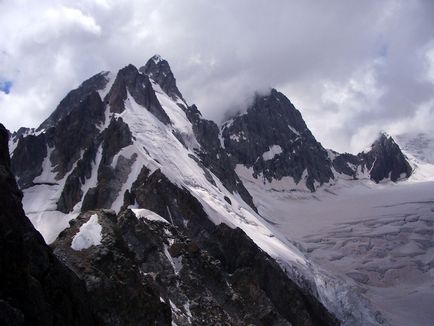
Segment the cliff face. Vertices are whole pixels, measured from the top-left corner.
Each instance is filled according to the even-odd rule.
[[[88,300],[84,283],[72,272],[60,262],[45,243],[41,235],[35,229],[24,213],[21,203],[22,193],[18,188],[15,179],[10,170],[10,162],[8,150],[8,134],[5,128],[0,124],[0,325],[96,325]]]

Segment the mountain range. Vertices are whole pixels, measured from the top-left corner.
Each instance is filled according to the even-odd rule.
[[[333,289],[342,285],[314,265],[294,243],[279,231],[261,211],[266,193],[275,192],[314,197],[318,191],[333,191],[333,186],[341,182],[393,183],[409,179],[415,168],[391,136],[381,133],[369,149],[358,154],[340,153],[323,147],[308,128],[300,113],[285,95],[274,89],[265,95],[255,95],[253,104],[220,125],[203,117],[196,105],[189,105],[179,90],[173,73],[167,61],[156,55],[140,68],[129,65],[116,72],[100,72],[67,94],[50,116],[36,129],[22,128],[12,134],[2,130],[2,206],[2,239],[1,252],[17,252],[2,262],[0,303],[7,308],[0,316],[2,322],[12,325],[251,325],[321,325],[386,323],[375,309],[360,313],[358,306],[349,308],[344,303],[336,304]],[[8,234],[16,234],[21,240],[8,239]],[[13,270],[23,273],[20,279]]]

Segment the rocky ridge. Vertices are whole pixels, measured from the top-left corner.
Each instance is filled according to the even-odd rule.
[[[392,138],[384,134],[380,134],[377,140],[372,145],[370,150],[354,155],[347,153],[341,154],[324,148],[314,137],[306,125],[300,113],[282,93],[272,89],[269,95],[257,95],[252,105],[243,113],[223,123],[221,133],[226,151],[231,157],[232,161],[235,166],[239,164],[251,170],[251,175],[256,179],[263,180],[264,184],[290,177],[293,182],[286,187],[300,190],[304,187],[313,192],[321,186],[330,184],[341,177],[354,179],[367,178],[377,183],[388,180],[395,182],[403,178],[407,178],[412,174],[412,170],[406,158]]]

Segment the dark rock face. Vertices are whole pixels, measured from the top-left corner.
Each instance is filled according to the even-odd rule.
[[[273,325],[277,324],[276,315],[280,314],[282,318],[294,325],[329,325],[338,324],[337,320],[312,296],[303,292],[298,286],[289,279],[273,259],[257,247],[249,237],[240,228],[232,229],[224,224],[220,224],[209,234],[202,233],[198,241],[213,257],[221,262],[224,270],[232,275],[232,286],[241,293],[241,300],[250,305],[261,300],[261,296],[266,296],[274,308],[261,317],[261,323]],[[243,296],[248,293],[247,298]]]
[[[156,83],[160,85],[161,89],[173,99],[176,100],[177,98],[182,99],[183,98],[176,84],[176,80],[172,72],[168,62],[157,55],[155,55],[142,67],[138,70],[153,79]]]
[[[51,162],[56,167],[52,170],[57,173],[56,179],[62,179],[67,172],[71,171],[74,163],[79,160],[82,152],[93,145],[96,137],[99,133],[98,125],[104,122],[105,117],[104,112],[104,105],[98,93],[95,91],[88,95],[85,99],[54,127],[49,129],[46,134],[48,145],[54,148],[50,158]]]
[[[128,159],[122,156],[119,156],[115,169],[110,166],[101,164],[98,170],[98,183],[97,187],[89,189],[84,198],[82,207],[82,211],[98,208],[110,208],[120,194],[121,189],[123,184],[126,182],[132,166],[137,158],[136,154],[134,154]]]
[[[96,156],[98,148],[98,144],[92,144],[84,153],[82,158],[78,161],[76,166],[66,180],[65,185],[62,191],[61,195],[57,204],[57,209],[64,213],[68,213],[72,211],[74,206],[82,199],[83,195],[81,188],[85,184],[86,180],[90,178],[92,174],[92,163],[95,163]]]
[[[18,130],[12,133],[10,133],[10,139],[12,139],[14,143],[18,141],[21,137],[25,137],[26,136],[30,133],[34,131],[34,128],[32,128],[20,127]]]
[[[365,166],[370,172],[370,176],[372,180],[378,183],[381,180],[390,178],[391,181],[395,182],[404,177],[408,177],[412,174],[412,169],[403,153],[401,151],[399,147],[389,135],[381,134],[380,136],[373,144],[370,151],[366,153],[362,153],[358,155],[363,161]]]
[[[321,184],[326,183],[333,178],[330,161],[326,150],[315,139],[307,127],[300,113],[284,95],[273,89],[268,96],[256,96],[254,104],[249,108],[245,114],[236,117],[223,125],[222,134],[226,151],[230,154],[235,164],[242,164],[248,167],[253,167],[255,177],[260,175],[269,181],[273,179],[279,180],[283,177],[288,176],[292,177],[297,184],[301,181],[304,171],[306,171],[306,185],[311,191],[315,191],[315,181]],[[264,157],[263,154],[271,150],[275,146],[279,146],[277,152],[272,157]]]
[[[208,218],[207,214],[203,211],[202,206],[195,197],[192,196],[186,189],[182,189],[172,184],[166,176],[159,169],[152,173],[145,167],[143,167],[137,179],[133,184],[131,190],[131,194],[137,204],[141,207],[154,211],[171,223],[179,227],[188,227],[190,234],[196,234],[200,232],[204,229],[211,228],[213,224]]]
[[[336,157],[334,158],[332,163],[334,168],[336,172],[350,176],[354,179],[357,179],[357,171],[358,167],[361,163],[361,162],[360,158],[355,155],[349,154],[350,153],[345,153],[341,154],[335,153]]]
[[[24,137],[20,136],[19,140],[12,159],[11,166],[13,173],[18,176],[18,184],[21,189],[27,188],[33,185],[33,180],[42,173],[42,165],[44,160],[47,155],[47,147],[45,135],[42,134],[37,136],[31,135]]]
[[[20,137],[12,158],[12,169],[18,178],[19,188],[24,189],[33,185],[34,178],[41,174],[43,161],[47,156],[47,148],[53,148],[49,160],[54,167],[53,172],[57,172],[56,179],[62,179],[73,167],[74,163],[81,159],[89,161],[89,156],[93,158],[92,149],[95,144],[95,140],[99,132],[98,126],[105,121],[104,105],[98,93],[90,88],[100,86],[97,82],[106,79],[101,75],[96,75],[94,81],[90,80],[84,83],[82,87],[69,93],[59,106],[59,111],[55,111],[38,129],[48,128],[45,133]],[[67,187],[75,190],[75,198],[79,195],[77,188],[78,183],[72,179],[82,179],[89,174],[90,167],[83,162],[77,162],[82,165],[76,168],[80,171],[73,172]],[[68,204],[62,203],[60,207],[70,205],[77,199],[72,199]],[[87,157],[81,158],[83,151]],[[67,211],[66,207],[61,211]]]
[[[103,148],[102,146],[103,152],[102,163],[107,165],[112,163],[113,157],[123,148],[127,146],[132,144],[132,135],[128,125],[123,122],[121,117],[111,120],[107,130],[105,130],[103,136],[104,137]]]
[[[243,200],[257,212],[257,209],[250,194],[246,189],[234,170],[235,166],[225,150],[222,148],[219,137],[219,127],[212,121],[203,119],[199,111],[195,105],[185,108],[185,112],[192,125],[195,136],[201,146],[201,150],[197,152],[203,165],[216,175],[226,188],[231,192],[238,192]]]
[[[68,93],[66,97],[60,102],[56,109],[36,130],[39,131],[45,129],[47,130],[51,127],[55,126],[58,122],[64,118],[76,107],[86,98],[92,93],[99,90],[103,89],[107,85],[108,81],[107,76],[108,72],[103,72],[95,75],[81,84],[78,88]]]
[[[110,208],[118,196],[123,184],[126,182],[132,166],[137,158],[137,154],[133,154],[130,158],[126,158],[120,155],[114,167],[112,167],[112,162],[115,155],[123,148],[132,144],[132,136],[128,126],[120,117],[116,119],[112,119],[109,126],[102,134],[102,156],[100,164],[98,168],[98,181],[96,187],[89,189],[84,198],[82,207],[82,211],[99,208]]]
[[[83,283],[53,255],[51,250],[44,242],[41,236],[34,228],[23,212],[21,204],[22,194],[18,189],[10,169],[7,134],[4,127],[0,124],[0,285],[0,325],[96,325]]]
[[[141,73],[132,65],[128,65],[128,66],[120,70],[117,75],[113,85],[110,91],[104,100],[109,104],[111,112],[120,113],[125,110],[124,102],[127,98],[128,91],[137,103],[145,107],[161,121],[166,124],[170,124],[170,120],[166,113],[159,102],[152,87],[149,77]]]

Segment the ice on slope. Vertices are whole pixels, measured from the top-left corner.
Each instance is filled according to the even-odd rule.
[[[369,181],[351,181],[339,179],[334,186],[318,190],[315,194],[289,191],[276,191],[272,189],[264,189],[262,183],[251,179],[247,180],[240,175],[246,187],[252,195],[260,213],[270,224],[269,226],[295,242],[315,265],[312,269],[320,268],[328,271],[335,277],[327,279],[327,272],[315,273],[316,283],[323,301],[334,311],[342,311],[338,305],[345,307],[350,314],[360,315],[357,320],[348,315],[343,315],[344,324],[380,324],[381,318],[373,312],[369,312],[371,305],[377,309],[395,325],[423,325],[434,319],[431,307],[426,303],[434,301],[434,270],[430,264],[434,258],[434,247],[432,226],[434,225],[434,182],[417,183],[410,180],[396,184],[392,183],[377,185]],[[335,289],[329,285],[338,283],[339,287]],[[364,293],[365,299],[356,293]],[[340,283],[339,279],[347,281]],[[413,303],[420,302],[420,306]],[[350,277],[354,282],[348,281]]]
[[[69,173],[61,180],[56,180],[56,173],[52,172],[52,166],[49,158],[53,149],[48,147],[47,154],[42,164],[43,168],[41,175],[35,178],[34,183],[40,183],[23,190],[23,209],[36,229],[40,232],[44,239],[48,244],[52,243],[57,237],[59,233],[69,226],[69,221],[77,217],[79,213],[77,210],[69,214],[65,214],[57,210],[57,204]]]
[[[102,226],[98,223],[98,214],[93,214],[86,223],[81,226],[78,233],[74,237],[71,244],[71,248],[78,251],[90,248],[92,246],[96,246],[101,244],[102,236]]]
[[[105,97],[109,92],[113,85],[116,78],[116,75],[111,72],[107,71],[108,72],[102,72],[102,73],[107,81],[107,82],[106,86],[102,89],[98,91],[99,95],[103,101]]]
[[[295,128],[290,125],[288,125],[288,127],[295,135],[300,136],[300,134]]]
[[[414,170],[412,175],[409,179],[410,182],[422,182],[430,180],[434,182],[434,137],[427,133],[420,133],[416,134],[409,133],[405,134],[402,134],[395,137],[398,144],[411,163]]]
[[[147,209],[131,209],[136,216],[137,218],[141,218],[145,219],[149,221],[156,221],[165,223],[169,223],[168,221],[159,215],[154,212]]]
[[[398,135],[395,137],[397,142],[400,145],[401,149],[410,154],[419,161],[426,163],[434,164],[434,136],[431,136],[428,132],[423,133],[421,132],[415,134],[410,133]]]
[[[175,102],[162,90],[158,84],[152,81],[152,85],[158,100],[164,109],[164,110],[169,117],[172,124],[175,130],[180,133],[184,141],[189,149],[199,148],[200,147],[194,135],[191,122],[188,119],[185,113],[179,106],[180,105],[187,107],[186,103],[179,99]]]

